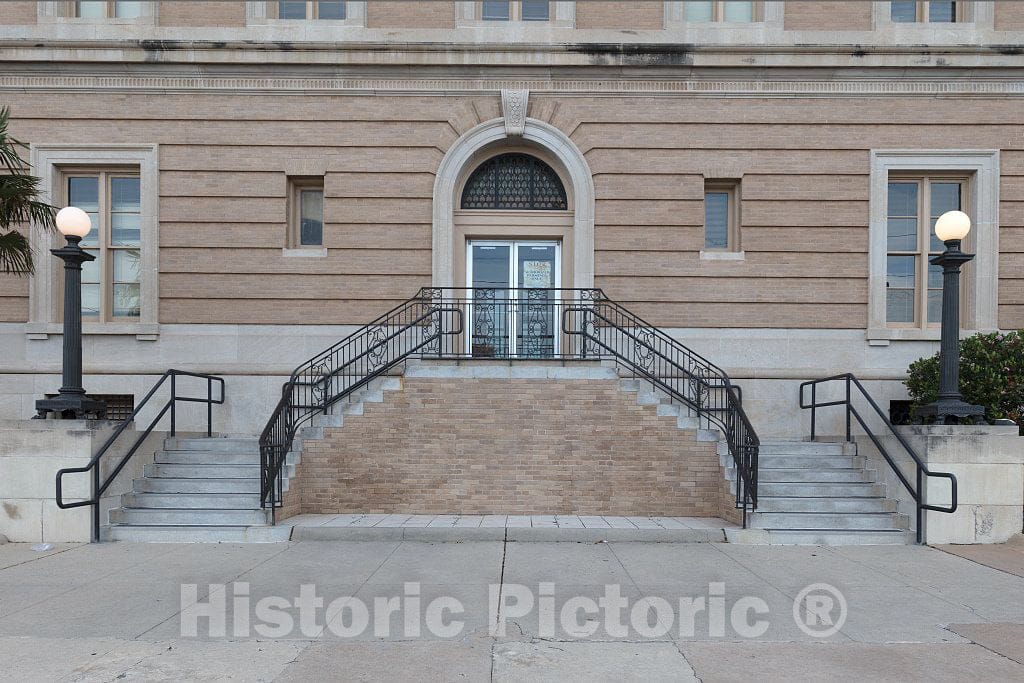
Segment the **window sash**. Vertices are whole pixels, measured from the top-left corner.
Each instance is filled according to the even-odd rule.
[[[894,23],[961,23],[967,21],[967,3],[962,0],[890,0],[890,21]]]
[[[72,11],[74,17],[88,19],[116,18],[121,19],[137,19],[145,16],[145,0],[74,0]]]
[[[968,179],[960,175],[935,174],[908,176],[892,174],[887,183],[888,204],[887,215],[886,303],[886,324],[891,327],[918,328],[932,328],[941,325],[942,269],[929,263],[930,259],[943,251],[944,247],[934,236],[934,224],[939,215],[954,206],[935,206],[935,188],[945,185],[959,185],[958,199],[954,207],[962,211],[967,204]],[[915,186],[915,193],[911,216],[907,206],[895,207],[890,205],[894,185]],[[897,239],[894,243],[891,221],[906,221],[913,218],[914,236],[913,248]],[[905,311],[908,299],[912,302],[910,315],[894,315],[897,304]],[[905,265],[913,260],[909,272]],[[897,237],[903,236],[903,232],[897,232]]]
[[[138,169],[123,169],[87,170],[69,170],[61,175],[66,206],[82,204],[92,223],[92,231],[82,240],[81,247],[98,258],[94,261],[83,264],[82,316],[85,321],[135,321],[141,318],[141,252],[142,246],[141,223],[141,175]],[[114,180],[133,179],[139,183],[138,204],[132,203],[115,210]],[[126,221],[139,225],[140,232],[137,240],[115,240],[113,226],[117,216],[126,217],[138,216],[137,221]],[[81,202],[82,196],[72,193],[72,184],[80,185],[82,180],[95,180],[95,201]]]
[[[323,247],[324,208],[324,182],[318,178],[295,178],[290,180],[288,242],[291,248],[309,248],[318,249]]]
[[[738,183],[731,183],[712,182],[705,185],[704,251],[739,251],[739,220]]]
[[[547,22],[551,20],[553,13],[550,0],[478,0],[476,4],[475,13],[479,20],[485,22]]]
[[[279,0],[276,4],[277,9],[276,17],[281,20],[321,20],[342,21],[347,19],[347,6],[345,0]]]
[[[760,12],[760,3],[756,0],[684,0],[683,10],[685,21],[692,23],[751,23],[759,20]]]

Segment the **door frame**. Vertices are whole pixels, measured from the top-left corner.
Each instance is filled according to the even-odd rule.
[[[519,247],[524,246],[555,246],[554,279],[553,289],[558,290],[562,288],[562,241],[558,239],[477,239],[467,238],[465,242],[465,285],[467,305],[467,318],[470,322],[469,332],[465,338],[466,354],[472,355],[473,290],[473,246],[509,246],[509,299],[518,300],[519,262]],[[518,316],[516,305],[512,305],[509,315],[508,329],[509,339],[509,355],[514,357],[517,352]],[[553,338],[553,354],[557,356],[560,351],[561,337],[558,326],[552,334]]]

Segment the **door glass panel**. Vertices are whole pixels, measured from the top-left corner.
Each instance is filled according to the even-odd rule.
[[[556,246],[520,244],[516,248],[518,279],[517,286],[522,289],[517,306],[517,355],[527,357],[548,357],[554,353],[554,343],[557,326],[555,294]]]
[[[471,355],[478,357],[500,357],[509,355],[510,338],[508,302],[511,271],[511,245],[484,245],[472,244],[472,281],[473,295],[471,338]]]

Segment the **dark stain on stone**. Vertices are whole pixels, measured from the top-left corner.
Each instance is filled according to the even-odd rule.
[[[590,56],[592,64],[619,64],[627,66],[689,66],[693,63],[692,46],[687,44],[669,45],[659,45],[628,43],[598,43],[582,44],[578,43],[566,45],[567,51]]]
[[[1019,55],[1024,54],[1024,45],[1020,44],[1003,44],[1001,45],[993,45],[989,47],[1000,55]]]
[[[7,502],[3,503],[3,508],[8,518],[13,520],[20,519],[20,511],[17,505],[16,505]]]
[[[862,58],[867,55],[867,51],[862,48],[858,48],[852,51],[851,56],[858,58]]]

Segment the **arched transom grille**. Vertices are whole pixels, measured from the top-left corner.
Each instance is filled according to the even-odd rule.
[[[487,160],[474,170],[462,192],[461,209],[546,210],[567,210],[567,196],[561,180],[551,167],[536,157],[521,153],[505,153]]]

